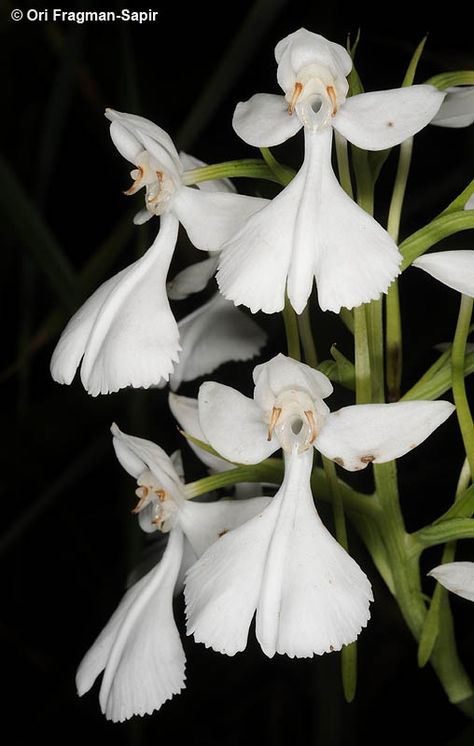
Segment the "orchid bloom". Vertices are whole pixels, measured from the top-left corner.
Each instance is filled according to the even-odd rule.
[[[445,563],[434,568],[427,574],[433,577],[443,586],[448,590],[467,600],[474,601],[474,562],[464,561],[455,561],[457,562]]]
[[[186,500],[186,489],[181,477],[179,463],[152,442],[124,434],[113,424],[113,442],[118,459],[126,471],[137,480],[138,503],[134,509],[143,530],[170,533],[167,546],[160,562],[128,590],[106,626],[80,664],[76,679],[79,696],[89,690],[100,673],[104,671],[99,698],[102,711],[110,721],[123,721],[134,715],[150,714],[185,687],[185,656],[173,615],[173,594],[184,562],[188,566],[222,535],[255,515],[268,504],[268,498],[241,500],[223,500],[211,503],[199,503]]]
[[[420,256],[413,263],[414,266],[423,270],[439,281],[451,288],[469,297],[474,297],[474,250],[448,250],[450,251],[434,252]]]
[[[299,29],[276,45],[277,79],[285,95],[256,94],[248,101],[237,105],[233,121],[234,130],[246,142],[257,147],[278,145],[304,128],[305,156],[299,172],[286,188],[266,206],[250,216],[238,231],[222,247],[217,278],[222,293],[237,304],[244,304],[254,311],[272,313],[283,310],[286,292],[295,312],[302,313],[316,278],[319,304],[322,309],[338,312],[342,306],[351,308],[379,297],[399,273],[401,255],[388,233],[344,192],[334,174],[331,165],[332,128],[359,147],[370,150],[390,148],[416,133],[431,121],[445,96],[432,86],[424,85],[357,95],[349,98],[347,77],[352,67],[351,58],[344,48],[304,29]]]
[[[271,657],[277,652],[300,658],[337,650],[355,640],[369,618],[369,604],[372,599],[370,583],[360,568],[323,526],[314,506],[310,484],[314,448],[346,469],[354,471],[401,456],[423,441],[455,408],[448,402],[415,402],[348,406],[332,414],[324,401],[332,392],[331,382],[320,372],[280,354],[254,369],[255,397],[250,399],[231,388],[210,381],[202,385],[199,394],[200,424],[205,437],[224,459],[246,464],[258,463],[282,447],[285,461],[284,481],[269,506],[249,522],[230,532],[203,554],[186,575],[185,590],[189,635],[218,651],[231,655],[245,648],[250,624],[256,611],[256,634],[264,652]]]
[[[438,111],[431,121],[431,125],[450,128],[463,128],[469,126],[474,123],[474,86],[456,86],[447,88],[445,91],[446,96]]]
[[[132,172],[133,184],[125,194],[130,195],[145,188],[145,207],[134,219],[139,225],[155,215],[161,216],[159,233],[148,251],[139,259],[100,286],[71,319],[62,334],[51,360],[51,374],[56,382],[70,384],[80,363],[82,384],[92,396],[116,391],[127,386],[147,388],[169,378],[180,353],[179,330],[170,308],[166,292],[166,280],[177,239],[179,223],[183,224],[192,243],[200,250],[215,251],[236,230],[244,219],[267,201],[232,193],[225,184],[218,193],[213,187],[198,189],[186,186],[183,165],[170,137],[163,129],[141,117],[107,110],[106,115],[111,121],[110,131],[112,139],[120,153],[135,166]],[[195,160],[183,153],[184,162],[195,166]]]

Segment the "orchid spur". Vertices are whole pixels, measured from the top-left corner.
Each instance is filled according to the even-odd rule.
[[[443,101],[444,95],[428,84],[349,97],[347,77],[352,67],[351,58],[343,47],[301,28],[276,45],[277,79],[285,95],[256,94],[247,102],[238,104],[232,121],[237,134],[248,143],[257,147],[278,145],[304,128],[305,154],[303,165],[291,183],[267,205],[247,218],[240,230],[223,245],[217,277],[221,292],[237,304],[244,304],[254,311],[272,313],[283,310],[286,292],[296,313],[303,311],[316,278],[319,305],[324,310],[339,311],[342,306],[350,308],[378,298],[398,275],[401,257],[393,240],[377,222],[348,197],[337,181],[331,166],[332,129],[359,147],[371,150],[390,148],[415,134],[430,122]]]

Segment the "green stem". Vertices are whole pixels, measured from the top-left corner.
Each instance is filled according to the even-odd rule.
[[[265,163],[273,174],[275,178],[282,186],[286,186],[291,181],[295,174],[293,170],[288,167],[283,165],[274,157],[269,148],[262,147],[260,150]]]
[[[464,366],[466,347],[473,307],[473,298],[462,295],[451,356],[452,364],[452,386],[457,415],[471,474],[474,475],[474,426],[466,392],[464,373]]]
[[[339,178],[342,187],[351,199],[353,199],[353,191],[352,186],[348,153],[347,140],[336,131],[335,134],[336,154]]]
[[[366,306],[366,314],[368,334],[371,375],[371,401],[379,403],[385,401],[384,376],[384,356],[383,333],[383,313],[382,298],[378,298]]]
[[[242,177],[264,179],[281,183],[284,175],[288,184],[295,172],[289,168],[279,164],[280,174],[279,176],[263,161],[259,159],[241,159],[214,164],[185,171],[183,177],[183,183],[186,185],[192,185],[203,181],[227,178]]]
[[[298,327],[297,316],[287,296],[285,296],[285,305],[283,311],[283,315],[288,351],[288,356],[298,361],[301,361],[301,351]]]
[[[356,389],[356,400],[357,404],[367,403],[371,401],[372,393],[369,345],[365,305],[354,308],[354,329],[355,351]]]
[[[301,314],[297,316],[297,320],[300,338],[302,343],[304,354],[305,362],[312,367],[316,368],[318,364],[317,352],[311,326],[311,322],[309,310],[309,306],[307,305]]]
[[[401,612],[415,639],[419,640],[422,633],[427,613],[422,594],[418,556],[411,551],[413,539],[406,532],[399,503],[395,461],[384,464],[374,465],[376,488],[382,510],[378,518],[378,524],[385,543],[393,578],[394,590]],[[443,619],[442,628],[431,659],[431,663],[450,701],[458,705],[467,713],[472,715],[472,685],[458,657],[452,625],[451,615],[448,613]]]
[[[402,331],[398,283],[396,279],[390,287],[387,295],[386,308],[386,355],[387,361],[386,366],[388,397],[390,401],[397,401],[400,397],[402,370]],[[413,138],[409,138],[401,144],[397,171],[389,211],[387,230],[394,241],[398,244],[401,215],[412,157],[413,145]]]

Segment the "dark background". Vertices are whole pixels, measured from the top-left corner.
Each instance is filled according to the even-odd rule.
[[[166,408],[166,392],[126,391],[92,400],[77,381],[69,388],[51,382],[47,365],[60,329],[83,296],[145,249],[158,226],[157,220],[137,230],[128,219],[143,197],[128,201],[120,192],[129,185],[128,167],[112,145],[103,111],[106,106],[147,116],[167,130],[179,146],[209,162],[257,155],[232,133],[231,116],[236,102],[262,90],[277,92],[273,47],[278,40],[302,25],[344,45],[347,33],[362,32],[356,64],[367,90],[399,86],[414,48],[428,30],[430,34],[417,78],[418,83],[441,71],[473,68],[472,29],[461,4],[452,15],[446,7],[440,21],[429,6],[417,6],[418,22],[412,18],[410,5],[379,4],[376,15],[359,4],[305,2],[157,3],[158,20],[144,25],[12,22],[10,9],[47,6],[1,3],[2,151],[1,171],[2,245],[2,516],[0,540],[2,605],[0,635],[3,690],[0,715],[9,743],[83,744],[87,739],[114,744],[148,744],[170,739],[198,746],[253,744],[370,744],[419,738],[434,744],[469,744],[474,739],[474,727],[447,701],[430,669],[417,670],[416,649],[394,603],[355,536],[350,539],[353,551],[374,583],[376,601],[370,626],[361,636],[358,696],[350,707],[342,699],[337,655],[310,660],[266,659],[252,639],[246,652],[230,660],[186,640],[188,688],[153,716],[122,725],[108,724],[98,710],[97,689],[79,701],[74,690],[74,674],[78,663],[118,603],[129,572],[142,558],[143,537],[130,514],[135,486],[114,459],[108,428],[114,419],[124,431],[154,439],[169,451],[182,444]],[[426,129],[416,140],[414,164],[402,226],[403,238],[441,210],[473,178],[473,130]],[[400,463],[403,506],[411,530],[433,519],[450,504],[461,462],[459,437],[454,419]],[[405,329],[405,388],[413,384],[434,358],[433,344],[451,339],[457,312],[457,295],[414,269],[401,279]],[[469,671],[474,674],[473,606],[452,598],[460,649]],[[313,310],[321,358],[335,341],[349,355],[349,339],[336,317]],[[62,271],[76,276],[72,288],[47,276],[48,248],[53,242],[63,255]],[[218,379],[250,391],[251,364],[223,366]],[[386,215],[395,162],[393,154],[381,180],[376,206],[380,220]],[[266,357],[284,346],[280,319],[258,317],[270,336]],[[201,258],[182,235],[173,270]],[[297,139],[278,150],[282,159],[297,167],[302,143]],[[104,4],[59,4],[63,9],[104,10],[132,4]],[[267,184],[241,181],[239,188],[248,193],[274,194]],[[204,474],[184,446],[186,467],[192,479]],[[472,237],[465,233],[444,245],[472,248]],[[196,304],[174,304],[178,319]],[[195,396],[200,381],[183,387],[181,393]],[[183,605],[178,599],[175,618],[183,629]],[[347,400],[345,393],[337,390],[332,407]],[[437,551],[426,559],[427,570],[440,559]],[[87,264],[100,248],[101,267]]]

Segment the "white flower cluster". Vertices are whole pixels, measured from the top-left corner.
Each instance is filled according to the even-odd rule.
[[[297,313],[304,311],[315,281],[320,309],[335,312],[377,299],[400,273],[401,255],[390,235],[343,191],[331,167],[333,130],[360,148],[379,151],[401,143],[431,122],[446,126],[463,126],[471,121],[464,108],[456,125],[456,89],[445,96],[430,84],[347,97],[352,60],[344,48],[302,28],[276,44],[275,54],[281,95],[257,94],[235,108],[234,129],[249,145],[276,146],[304,129],[305,159],[294,179],[272,200],[240,195],[227,181],[201,182],[198,189],[189,185],[186,173],[205,164],[178,151],[167,133],[144,118],[108,110],[111,138],[122,156],[132,164],[130,195],[144,189],[146,206],[134,217],[137,225],[160,215],[160,229],[152,245],[142,257],[100,286],[69,322],[54,352],[51,367],[54,380],[70,384],[79,365],[82,384],[92,396],[124,387],[172,386],[208,374],[227,360],[248,360],[259,353],[266,339],[256,322],[235,306],[271,313],[283,310],[286,296]],[[338,650],[354,641],[370,619],[371,585],[363,571],[326,529],[316,511],[310,484],[314,449],[346,470],[355,471],[402,456],[427,438],[455,409],[448,401],[354,405],[331,412],[325,401],[333,391],[328,377],[307,365],[281,355],[255,367],[253,399],[218,383],[204,382],[195,401],[170,393],[170,407],[181,426],[194,437],[211,445],[221,458],[195,447],[206,466],[222,472],[238,464],[258,464],[282,448],[285,477],[273,498],[258,496],[212,502],[190,501],[177,453],[171,459],[159,446],[112,428],[114,448],[121,465],[137,481],[138,515],[142,529],[170,534],[162,560],[130,589],[81,664],[77,676],[78,692],[84,694],[103,670],[100,704],[107,717],[115,722],[154,711],[185,686],[185,657],[173,616],[172,599],[184,574],[188,634],[213,649],[231,656],[245,648],[252,619],[256,616],[256,635],[264,653],[306,657]],[[415,264],[462,293],[474,294],[473,252],[447,252],[418,259]],[[180,222],[195,248],[210,254],[166,284]],[[220,293],[177,324],[168,303],[204,289],[216,272]]]

